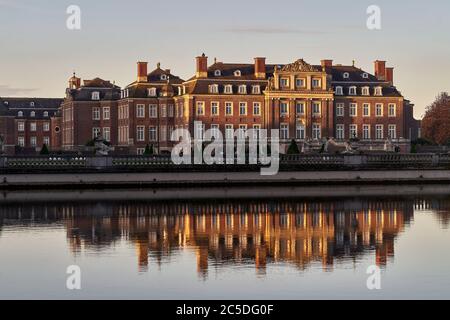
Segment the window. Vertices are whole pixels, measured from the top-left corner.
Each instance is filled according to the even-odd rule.
[[[227,116],[233,115],[233,103],[231,102],[226,102],[225,105],[225,112]]]
[[[253,105],[253,115],[256,116],[260,116],[261,114],[261,104],[258,102],[254,102]]]
[[[149,141],[153,142],[157,141],[157,127],[155,126],[150,126],[149,129]]]
[[[34,102],[30,102],[30,107],[34,107],[35,105],[35,103]]]
[[[283,88],[289,87],[289,78],[280,78],[280,86]]]
[[[218,85],[216,84],[212,84],[214,85],[209,85],[209,93],[218,93],[219,89],[218,91]]]
[[[108,127],[104,127],[103,130],[103,139],[109,142],[110,140],[111,142],[110,128]]]
[[[23,117],[23,111],[19,111],[18,113],[18,117]]]
[[[288,116],[289,112],[289,107],[287,102],[280,102],[280,116],[285,117],[283,116]]]
[[[341,140],[345,138],[344,135],[344,124],[337,124],[336,127],[336,139],[340,139]]]
[[[295,83],[296,83],[296,87],[300,88],[305,87],[305,80],[302,78],[296,78]]]
[[[320,88],[321,86],[321,80],[319,79],[312,79],[312,87],[315,88]]]
[[[233,93],[233,89],[232,85],[225,85],[224,89],[224,93],[227,94],[231,94]]]
[[[336,116],[341,117],[345,116],[344,115],[344,103],[337,103],[336,106]]]
[[[363,139],[365,140],[369,140],[370,138],[370,125],[364,124],[363,127]]]
[[[145,105],[141,104],[137,104],[136,107],[136,117],[139,118],[144,118],[145,116]]]
[[[43,144],[44,144],[48,146],[50,143],[50,138],[48,136],[44,136],[43,139]]]
[[[252,94],[260,94],[261,92],[260,87],[259,85],[255,85],[253,86],[252,87]]]
[[[371,95],[370,94],[370,90],[369,87],[363,87],[362,90],[362,95],[367,96]]]
[[[43,115],[44,117],[48,117],[49,115],[48,111],[44,111]]]
[[[18,122],[18,131],[21,132],[25,131],[25,126],[24,122]]]
[[[157,118],[158,114],[157,109],[157,105],[153,104],[152,104],[150,105],[149,106],[149,117],[152,118]]]
[[[219,70],[215,70],[214,73],[215,76],[221,76],[221,71]]]
[[[238,135],[238,139],[242,140],[245,139],[245,134],[247,129],[247,125],[243,124],[239,125],[239,130],[240,130]]]
[[[383,115],[383,104],[378,103],[377,105],[376,103],[375,109],[375,113],[376,117],[382,117]]]
[[[163,141],[167,141],[167,126],[164,125],[160,127],[160,140]]]
[[[148,96],[151,97],[156,97],[157,93],[156,92],[156,88],[149,88],[148,91]]]
[[[296,139],[303,140],[305,139],[305,126],[301,124],[297,124],[296,129]]]
[[[241,71],[240,70],[236,70],[235,72],[234,70],[234,76],[239,77],[241,76]]]
[[[92,120],[100,120],[100,108],[98,107],[94,107],[92,110]]]
[[[31,136],[33,137],[30,137],[30,143],[31,147],[36,147],[37,145],[37,140],[35,136]]]
[[[36,115],[35,111],[31,111],[30,113],[30,117],[35,117]]]
[[[145,141],[145,126],[137,126],[136,129],[136,140],[140,142]]]
[[[199,115],[204,115],[205,113],[205,103],[203,102],[197,102],[196,107],[196,114]]]
[[[100,100],[100,93],[97,91],[93,92],[92,92],[91,96],[91,100]]]
[[[226,139],[233,139],[234,137],[234,129],[232,124],[226,124],[225,127],[225,133]]]
[[[375,127],[376,135],[376,139],[379,140],[383,139],[383,125],[376,125]]]
[[[396,104],[389,104],[388,109],[388,116],[391,117],[395,117],[396,115]]]
[[[357,104],[355,103],[350,103],[349,114],[349,116],[354,117],[358,116],[357,115]]]
[[[31,122],[33,123],[30,123],[30,130],[31,132],[35,132],[37,128],[37,126],[35,122]]]
[[[46,132],[50,131],[50,124],[48,122],[44,122],[43,125],[43,131]]]
[[[169,104],[168,107],[168,115],[169,117],[173,117],[174,115],[174,106],[173,104]]]
[[[367,79],[369,75],[367,73],[363,73],[362,76],[362,78]]]
[[[388,126],[388,135],[390,139],[395,139],[397,138],[396,131],[396,125],[393,124]]]
[[[349,137],[350,139],[357,138],[358,136],[357,129],[357,125],[355,124],[351,124],[349,127]]]
[[[239,105],[239,114],[242,115],[247,115],[247,103],[245,102],[240,102]]]
[[[280,127],[280,139],[284,140],[289,139],[289,128],[288,124],[281,124]]]
[[[103,110],[103,119],[106,120],[110,120],[110,107],[104,107]]]
[[[349,95],[356,95],[356,87],[354,86],[352,87],[350,87],[349,90]]]
[[[254,132],[253,133],[253,137],[255,140],[260,138],[260,134],[261,126],[260,124],[254,124],[253,127]]]
[[[246,85],[240,85],[238,90],[239,94],[245,94],[247,93],[247,89]]]
[[[24,137],[18,137],[18,144],[20,147],[24,147],[25,145],[25,141]]]
[[[321,139],[321,128],[320,124],[314,123],[312,126],[312,135],[313,139]]]
[[[363,106],[363,116],[366,117],[370,116],[370,104],[368,103],[364,103]]]
[[[211,102],[211,115],[214,116],[218,116],[219,114],[219,103],[217,102]]]
[[[305,112],[305,103],[303,102],[297,102],[296,105],[296,114],[299,115],[303,115]]]
[[[383,95],[382,91],[382,87],[376,87],[375,90],[375,95],[377,96],[381,96]]]
[[[343,87],[341,86],[337,86],[335,89],[335,94],[338,95],[343,95]]]
[[[101,133],[101,129],[97,127],[93,127],[95,128],[92,128],[92,138],[94,139],[99,137]]]
[[[166,74],[162,74],[160,77],[161,80],[163,81],[167,80],[167,75]]]
[[[317,102],[313,102],[313,115],[317,115],[316,116],[321,114],[321,103],[316,101]]]
[[[165,104],[161,104],[160,109],[160,117],[164,118],[167,117],[167,105]]]
[[[344,79],[348,79],[349,78],[349,74],[350,73],[347,72],[343,73],[343,77]]]

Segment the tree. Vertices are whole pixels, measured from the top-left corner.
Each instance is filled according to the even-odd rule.
[[[422,133],[424,138],[434,143],[441,145],[445,144],[449,141],[450,137],[450,98],[447,92],[443,92],[438,95],[433,103],[426,108],[426,112],[424,117],[422,121]]]
[[[150,156],[154,154],[153,145],[149,145],[147,144],[145,149],[144,151],[144,155],[146,156]]]
[[[292,139],[290,144],[287,150],[287,154],[300,154],[300,151],[296,142],[294,139]]]
[[[43,144],[43,145],[40,152],[41,155],[48,155],[49,153],[49,152],[48,148],[46,144]]]

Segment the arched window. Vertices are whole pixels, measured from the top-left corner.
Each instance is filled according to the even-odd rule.
[[[240,70],[236,70],[235,72],[234,70],[234,76],[239,77],[241,76],[241,71]]]
[[[30,113],[30,117],[35,117],[36,113],[35,115],[35,111],[31,111]]]
[[[48,117],[49,115],[48,111],[44,111],[43,115],[44,117]]]
[[[356,88],[357,87],[353,86],[349,88],[349,95],[356,95]]]
[[[347,72],[346,72],[343,74],[343,78],[346,79],[350,78],[349,77],[349,73]]]
[[[343,95],[343,87],[341,86],[337,86],[335,90],[335,94],[338,95]]]
[[[23,117],[23,111],[19,111],[18,113],[18,117]]]
[[[93,93],[92,91],[91,99],[94,100],[100,100],[100,92],[96,91],[94,91]]]
[[[367,73],[363,73],[362,76],[365,80],[366,79],[368,78],[368,74]]]
[[[148,96],[151,97],[156,97],[157,93],[156,95],[156,88],[149,88],[148,91]]]
[[[221,71],[219,70],[215,70],[214,73],[215,76],[221,76]]]

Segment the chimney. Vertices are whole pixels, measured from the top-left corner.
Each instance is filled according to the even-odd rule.
[[[381,61],[377,60],[374,62],[375,68],[375,75],[378,79],[379,80],[386,80],[386,61]]]
[[[206,78],[208,75],[207,68],[208,70],[208,61],[207,63],[208,57],[207,58],[203,52],[202,56],[196,57],[196,77],[199,78]]]
[[[147,62],[137,62],[137,81],[140,82],[147,82]]]
[[[172,73],[171,72],[171,70],[169,69],[165,69],[165,73],[168,74]]]
[[[264,57],[258,57],[254,58],[255,63],[254,67],[255,77],[259,79],[265,79],[266,77],[266,58]]]
[[[333,60],[329,59],[324,59],[326,60],[321,60],[321,64],[322,68],[331,68],[333,65]]]
[[[386,68],[386,79],[392,86],[393,84],[394,73],[394,69],[393,67],[390,67]]]

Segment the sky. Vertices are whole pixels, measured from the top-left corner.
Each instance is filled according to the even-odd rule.
[[[450,0],[396,0],[339,0],[308,1],[298,0],[228,0],[223,2],[207,0],[173,0],[169,1],[137,0],[120,1],[110,0],[0,0],[0,96],[63,97],[68,79],[74,71],[83,79],[98,77],[115,82],[120,86],[125,86],[136,79],[136,61],[149,61],[149,72],[160,62],[161,66],[184,79],[190,78],[195,73],[195,57],[205,52],[212,64],[214,57],[223,62],[252,63],[254,57],[265,56],[268,63],[287,64],[301,58],[312,64],[319,64],[321,59],[333,59],[335,63],[351,64],[354,59],[357,66],[373,74],[373,60],[386,60],[388,65],[394,67],[394,82],[403,95],[414,103],[416,118],[422,117],[425,109],[439,93],[450,89],[450,23],[448,16]],[[70,15],[65,12],[70,5],[77,5],[81,10],[81,30],[69,30],[65,24]],[[381,10],[381,30],[367,29],[367,7],[377,5]]]

